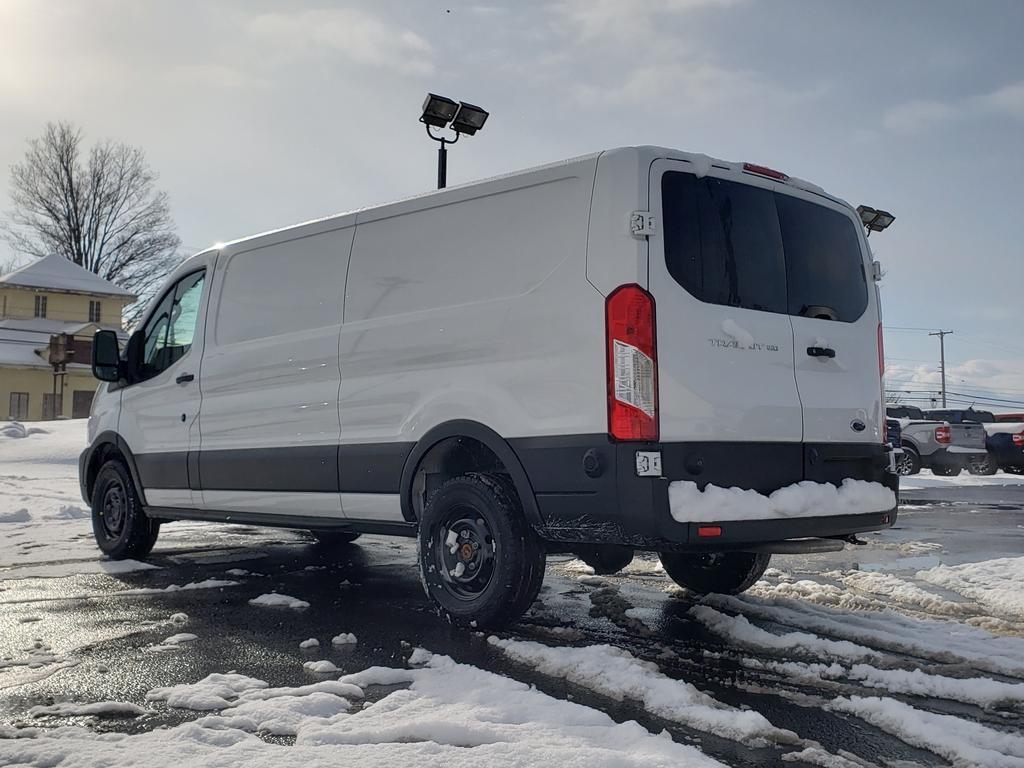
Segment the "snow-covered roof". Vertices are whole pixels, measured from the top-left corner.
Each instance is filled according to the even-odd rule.
[[[0,321],[0,366],[51,368],[47,359],[47,352],[51,334],[65,333],[77,336],[90,336],[103,326],[93,322],[64,323],[39,319],[6,319]],[[85,368],[90,366],[83,363],[71,363],[69,368]],[[126,336],[120,329],[116,329],[123,343]],[[41,321],[50,323],[49,327],[41,327],[37,324]]]
[[[37,288],[97,295],[117,296],[135,299],[134,294],[78,265],[57,253],[36,260],[6,275],[0,277],[0,288],[6,285],[30,288]]]

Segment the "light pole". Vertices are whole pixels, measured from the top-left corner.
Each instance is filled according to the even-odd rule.
[[[489,113],[481,108],[465,102],[458,102],[429,92],[423,104],[420,122],[425,124],[427,133],[430,138],[440,143],[438,151],[437,189],[446,188],[447,162],[447,145],[456,143],[462,135],[473,135],[482,128],[488,117]],[[446,127],[455,132],[455,139],[433,134],[432,128],[446,129]]]
[[[944,351],[944,339],[945,335],[951,335],[954,331],[945,331],[941,330],[937,332],[932,332],[927,335],[931,336],[935,336],[939,337],[940,343],[940,362],[941,384],[941,389],[942,407],[946,408],[947,404],[946,399],[946,371]]]

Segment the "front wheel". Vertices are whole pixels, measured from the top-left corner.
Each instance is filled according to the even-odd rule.
[[[149,554],[155,544],[159,533],[160,523],[147,517],[128,471],[122,460],[113,459],[106,462],[99,470],[92,495],[92,524],[95,539],[100,549],[112,559],[142,558]]]
[[[676,584],[698,594],[716,593],[733,595],[746,591],[762,576],[770,561],[771,555],[764,553],[735,552],[699,553],[674,553],[662,552],[660,558],[667,574]]]
[[[450,479],[435,492],[426,506],[419,524],[418,539],[420,575],[426,592],[439,614],[453,624],[461,627],[500,628],[518,619],[534,601],[542,584],[546,559],[543,545],[526,520],[520,503],[512,487],[500,476],[481,473],[470,473]]]

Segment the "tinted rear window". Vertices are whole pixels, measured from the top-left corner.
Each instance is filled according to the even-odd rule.
[[[867,283],[855,223],[842,213],[792,197],[737,182],[670,171],[663,176],[662,186],[666,265],[675,280],[696,298],[710,303],[851,322],[858,320],[868,305]]]

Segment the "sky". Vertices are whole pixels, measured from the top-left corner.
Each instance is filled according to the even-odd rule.
[[[168,193],[180,236],[189,252],[252,233],[425,191],[435,183],[436,153],[417,118],[427,90],[481,105],[492,114],[483,132],[463,139],[449,154],[449,185],[616,146],[654,144],[773,167],[819,184],[843,199],[892,211],[897,221],[870,241],[886,272],[882,284],[889,386],[925,398],[938,390],[938,342],[928,330],[954,330],[946,339],[948,390],[1004,410],[1024,410],[1024,2],[921,0],[838,2],[814,0],[572,0],[483,4],[431,0],[336,3],[191,0],[0,0],[0,210],[9,209],[9,168],[48,121],[63,119],[78,123],[90,140],[110,138],[141,146]],[[0,263],[13,254],[0,244]]]

